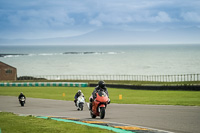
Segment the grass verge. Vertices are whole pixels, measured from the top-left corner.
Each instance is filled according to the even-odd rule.
[[[80,131],[86,133],[92,133],[96,132],[105,133],[114,133],[114,132],[107,130],[91,127],[83,125],[80,125],[73,123],[59,122],[54,120],[48,119],[42,119],[36,118],[32,116],[18,116],[14,114],[5,112],[0,112],[0,124],[1,132],[4,133],[25,133],[29,132],[34,133],[67,133],[79,133]]]
[[[195,106],[200,106],[200,91],[165,91],[145,90],[138,90],[124,89],[108,88],[109,93],[111,101],[111,103],[130,104],[143,104],[164,105],[176,105]],[[86,101],[89,102],[89,98],[91,94],[94,89],[93,87],[85,87],[81,88],[77,87],[1,87],[0,90],[0,95],[13,96],[18,96],[20,92],[23,92],[27,97],[38,98],[51,99],[62,100],[73,101],[75,93],[80,89],[81,89],[84,94],[86,98]],[[122,99],[120,100],[118,95],[122,95]],[[65,96],[62,96],[64,92]]]

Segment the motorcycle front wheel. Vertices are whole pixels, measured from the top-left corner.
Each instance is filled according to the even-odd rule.
[[[79,106],[82,112],[83,109],[83,103],[79,103]]]
[[[24,102],[21,102],[21,106],[24,106]]]
[[[90,113],[90,114],[92,118],[96,118],[96,115],[93,114],[91,110]]]
[[[104,119],[105,115],[105,107],[101,107],[100,110],[100,118],[103,119]]]

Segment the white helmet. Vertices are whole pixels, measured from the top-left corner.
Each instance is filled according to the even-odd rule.
[[[78,90],[78,94],[81,95],[81,90]]]

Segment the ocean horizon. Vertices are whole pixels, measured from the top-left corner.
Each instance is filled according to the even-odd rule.
[[[17,75],[20,76],[48,75],[165,75],[188,74],[200,74],[200,45],[102,45],[87,45],[65,46],[64,45],[56,46],[51,45],[37,46],[31,45],[33,46],[0,46],[0,61],[10,65],[17,68]]]

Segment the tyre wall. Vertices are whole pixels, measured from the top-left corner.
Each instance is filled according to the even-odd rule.
[[[16,83],[18,82],[9,83],[9,82],[7,83],[3,82],[5,83],[0,83],[0,86],[3,87],[28,87],[26,86],[33,87],[45,87],[47,86],[51,87],[49,86],[54,87],[87,87],[88,85],[88,83],[83,83],[67,82],[22,82]]]

